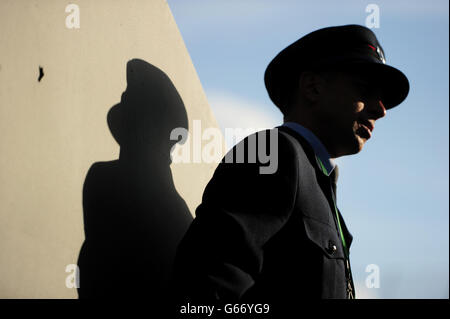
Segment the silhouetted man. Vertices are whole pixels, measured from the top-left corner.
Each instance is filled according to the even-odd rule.
[[[240,146],[246,150],[246,163],[221,163],[206,188],[195,218],[179,247],[176,268],[176,279],[181,302],[194,304],[253,303],[281,304],[294,306],[306,298],[354,298],[355,294],[349,258],[349,251],[352,238],[336,205],[337,168],[332,159],[342,156],[359,153],[371,135],[376,121],[386,115],[386,110],[395,107],[405,99],[409,90],[409,82],[402,72],[385,64],[384,52],[372,31],[358,24],[320,29],[305,36],[281,51],[269,64],[265,73],[265,84],[271,99],[284,115],[284,124],[272,130],[259,132],[246,138],[229,152],[236,152]],[[274,143],[267,136],[277,134],[278,164],[275,174],[261,174],[260,167],[266,165],[260,161],[249,161],[250,155],[264,143]]]

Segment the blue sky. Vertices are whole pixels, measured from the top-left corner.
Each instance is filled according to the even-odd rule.
[[[449,298],[449,109],[449,31],[448,1],[377,1],[229,0],[225,1],[205,0],[168,0],[168,2],[214,113],[221,127],[248,127],[257,128],[272,127],[282,123],[282,115],[271,102],[264,87],[263,76],[266,66],[279,51],[302,36],[316,29],[333,25],[352,24],[364,25],[367,17],[366,6],[372,3],[380,7],[380,27],[373,29],[385,51],[387,62],[403,71],[410,79],[411,91],[404,103],[388,112],[386,117],[377,122],[373,137],[358,155],[338,159],[340,174],[338,189],[338,205],[354,238],[351,253],[352,267],[360,298]],[[369,263],[378,265],[380,272],[380,288],[366,288],[365,281],[369,273],[364,271]]]

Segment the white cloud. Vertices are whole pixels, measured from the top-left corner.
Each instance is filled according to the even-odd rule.
[[[232,128],[251,129],[252,132],[268,128],[272,128],[282,124],[282,114],[274,105],[270,106],[258,103],[231,93],[222,91],[210,90],[212,91],[207,91],[208,100],[223,133],[225,135],[225,128]],[[227,146],[230,147],[234,144],[232,139],[226,137]]]

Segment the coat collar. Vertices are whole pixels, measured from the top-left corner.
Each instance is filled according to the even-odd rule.
[[[286,122],[281,126],[287,127],[294,131],[305,139],[312,148],[315,154],[316,159],[316,163],[320,169],[325,175],[330,176],[334,169],[335,169],[336,165],[330,156],[324,145],[314,133],[300,124],[293,122]]]

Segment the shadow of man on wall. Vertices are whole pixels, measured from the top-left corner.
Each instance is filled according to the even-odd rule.
[[[111,108],[107,116],[108,125],[113,136],[120,146],[120,155],[118,160],[94,163],[88,171],[83,188],[83,208],[85,240],[81,248],[78,263],[80,271],[80,286],[78,293],[80,298],[103,298],[107,297],[138,298],[151,298],[156,301],[167,296],[176,247],[192,221],[192,217],[185,202],[177,192],[174,185],[170,167],[170,151],[177,141],[169,140],[170,132],[176,127],[188,127],[187,113],[181,98],[173,84],[166,74],[156,67],[142,60],[134,59],[127,62],[127,87],[119,103]]]

